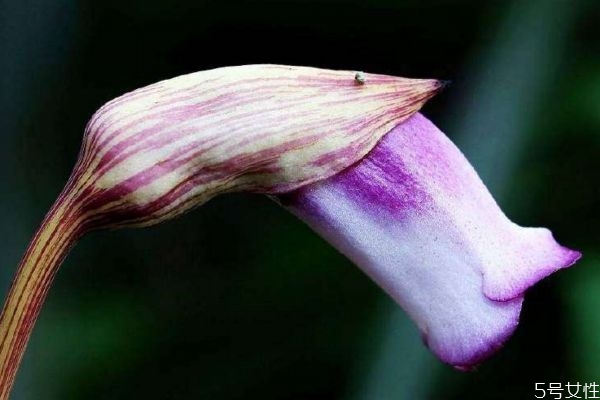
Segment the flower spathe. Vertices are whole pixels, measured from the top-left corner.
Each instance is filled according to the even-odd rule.
[[[490,355],[503,344],[516,328],[525,290],[542,278],[555,271],[573,264],[581,255],[557,244],[548,230],[543,228],[522,228],[508,220],[463,155],[440,130],[420,114],[415,114],[407,121],[393,129],[361,162],[326,180],[310,185],[279,197],[282,204],[307,223],[352,260],[406,310],[418,326],[428,347],[443,361],[462,369],[468,369]]]
[[[556,246],[546,231],[523,231],[498,217],[499,211],[472,170],[452,146],[431,129],[415,128],[427,125],[419,115],[409,120],[443,85],[441,81],[277,65],[248,65],[203,71],[155,83],[116,98],[100,108],[87,124],[79,158],[67,183],[32,240],[20,264],[0,317],[0,400],[7,400],[28,340],[56,272],[71,247],[83,235],[94,229],[152,225],[179,215],[222,193],[241,191],[287,196],[288,205],[353,259],[405,307],[426,334],[429,345],[444,361],[465,366],[502,341],[497,332],[509,333],[516,323],[523,290],[536,280],[573,261],[578,255]],[[489,218],[472,223],[488,230],[488,224],[503,222],[489,233],[499,236],[478,242],[463,234],[463,224],[471,221],[466,210],[474,211],[471,218]],[[459,323],[474,323],[482,338],[458,337],[465,329]],[[438,301],[456,301],[456,310],[447,316]],[[406,153],[398,156],[388,144],[398,142],[405,147]],[[445,282],[458,282],[461,276],[465,280],[453,292]],[[464,201],[465,214],[457,219],[455,209]],[[382,244],[373,248],[363,245],[367,237]],[[431,268],[436,259],[445,262],[446,269]],[[355,175],[355,189],[342,182]],[[520,254],[522,258],[517,271],[512,263]],[[415,260],[409,267],[400,256]],[[447,183],[439,174],[450,172]],[[341,202],[330,197],[339,192]],[[379,165],[379,176],[371,166]]]
[[[266,193],[282,193],[334,175],[359,160],[392,128],[409,117],[440,89],[442,82],[429,79],[410,79],[363,73],[368,85],[357,82],[354,72],[276,65],[248,65],[202,71],[159,82],[116,98],[99,109],[88,123],[79,164],[74,175],[85,174],[85,201],[79,201],[89,214],[111,226],[140,226],[154,224],[173,217],[201,204],[218,194],[239,191]]]

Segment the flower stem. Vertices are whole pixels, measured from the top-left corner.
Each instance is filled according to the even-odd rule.
[[[65,190],[48,213],[30,244],[20,264],[15,276],[0,317],[0,400],[8,399],[20,363],[35,322],[38,316],[50,286],[57,271],[65,256],[83,232],[83,223],[82,214],[73,203]]]

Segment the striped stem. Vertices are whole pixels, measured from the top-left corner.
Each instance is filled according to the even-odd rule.
[[[83,232],[83,219],[78,207],[74,206],[70,196],[62,194],[47,215],[30,244],[20,264],[15,276],[0,317],[0,400],[8,399],[14,382],[17,371],[36,320],[54,277],[60,265],[68,252]]]

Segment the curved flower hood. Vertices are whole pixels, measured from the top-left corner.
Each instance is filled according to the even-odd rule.
[[[276,65],[253,65],[214,69],[159,82],[124,95],[101,107],[87,125],[79,159],[65,188],[45,218],[22,259],[0,317],[0,400],[7,399],[31,331],[54,277],[67,252],[82,235],[93,229],[151,225],[172,218],[224,192],[249,191],[281,196],[283,202],[352,259],[405,308],[421,328],[429,346],[442,360],[462,368],[477,362],[502,343],[516,325],[524,290],[538,279],[575,261],[579,254],[557,246],[547,230],[518,228],[504,217],[466,160],[436,128],[415,112],[444,85],[440,81],[399,78],[380,75]]]
[[[126,94],[106,104],[96,112],[87,126],[80,164],[76,168],[75,177],[85,188],[84,199],[76,201],[90,214],[110,225],[150,225],[172,217],[201,204],[217,194],[235,191],[250,191],[262,193],[282,193],[331,176],[360,160],[384,135],[419,109],[443,85],[439,81],[400,78],[362,73],[366,85],[355,79],[355,72],[272,65],[251,65],[203,71],[160,82]]]

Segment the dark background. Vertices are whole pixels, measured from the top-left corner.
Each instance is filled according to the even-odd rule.
[[[168,77],[219,66],[254,63],[283,63],[452,80],[454,84],[423,109],[459,146],[475,166],[510,218],[521,225],[548,226],[562,244],[584,251],[584,258],[572,269],[557,274],[528,291],[519,330],[499,354],[472,373],[461,373],[439,363],[421,344],[418,332],[401,311],[360,271],[296,219],[262,196],[241,194],[220,197],[180,219],[147,229],[95,233],[83,239],[63,264],[35,330],[18,377],[12,399],[375,399],[533,399],[535,382],[600,383],[600,28],[600,3],[594,0],[434,1],[401,0],[353,1],[236,1],[0,0],[0,286],[4,293],[30,237],[64,184],[75,160],[86,120],[100,105],[122,93]]]

